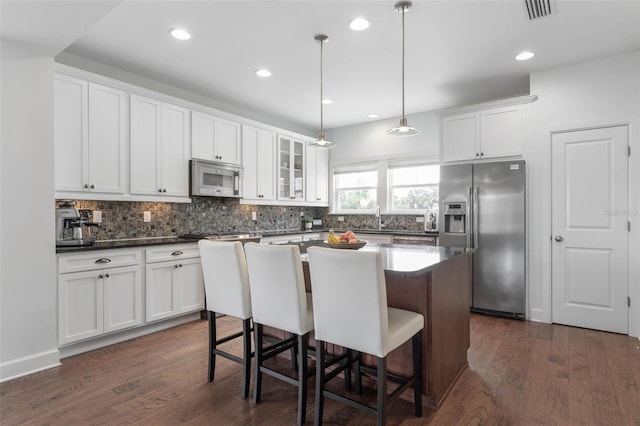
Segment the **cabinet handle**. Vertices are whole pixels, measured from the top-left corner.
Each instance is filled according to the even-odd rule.
[[[481,158],[484,154],[482,151],[480,154]]]
[[[165,187],[162,191],[164,193],[168,192],[167,191]]]
[[[106,278],[109,278],[110,276],[109,272],[108,274],[107,272],[105,275]]]
[[[92,183],[90,186],[91,189],[95,189],[95,187]]]
[[[316,198],[317,201],[320,201],[322,199],[320,198]]]
[[[481,155],[478,153],[476,153],[476,157],[479,157]]]
[[[161,187],[160,189],[159,187],[158,192],[160,192],[161,194],[162,190]]]
[[[103,279],[104,277],[104,275],[103,274],[99,274],[98,277],[99,279]]]
[[[181,268],[184,266],[181,264],[179,264],[179,267]]]
[[[183,254],[183,252],[179,250],[174,251],[171,255],[174,256],[178,256]]]
[[[179,267],[178,263],[177,265],[176,263],[174,266],[174,269],[178,269]]]
[[[100,264],[109,263],[111,262],[111,259],[107,258],[100,258],[95,261],[96,264]]]
[[[89,188],[88,184],[84,184],[84,188],[87,189]]]

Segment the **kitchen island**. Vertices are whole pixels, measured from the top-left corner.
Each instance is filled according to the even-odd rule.
[[[381,251],[387,286],[387,301],[389,306],[421,313],[425,319],[422,342],[423,400],[427,407],[435,410],[439,408],[461,373],[467,366],[467,351],[470,345],[470,305],[472,272],[471,267],[471,249],[428,246],[373,244],[369,243],[360,251]],[[390,372],[401,375],[410,375],[412,371],[411,354],[411,342],[409,341],[388,356],[388,367]],[[307,291],[311,291],[306,252],[307,246],[321,244],[320,242],[300,243]],[[363,361],[371,365],[375,365],[373,357],[366,355]]]

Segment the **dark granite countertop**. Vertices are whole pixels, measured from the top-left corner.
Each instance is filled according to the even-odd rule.
[[[192,239],[181,238],[177,237],[163,237],[159,238],[151,238],[129,239],[113,240],[97,241],[95,244],[87,246],[56,246],[56,253],[75,253],[87,251],[126,248],[132,248],[158,245],[175,244],[195,243],[196,241]]]
[[[182,238],[175,236],[167,236],[169,237],[126,239],[97,241],[95,244],[87,246],[62,246],[56,247],[56,253],[72,253],[96,250],[102,250],[122,248],[130,248],[170,244],[183,244],[197,242],[194,239]],[[415,232],[403,230],[366,230],[352,230],[357,234],[372,234],[376,233],[394,235],[423,236],[438,236],[438,232]],[[245,231],[248,232],[259,232],[265,237],[271,236],[309,234],[313,234],[323,232],[328,232],[328,230],[289,230]],[[339,229],[334,232],[344,232]]]
[[[424,274],[440,263],[444,262],[457,256],[471,254],[475,250],[464,248],[452,247],[385,244],[369,243],[360,249],[360,251],[378,251],[382,253],[383,268],[387,274],[403,277],[415,277]],[[307,262],[307,256],[306,251],[308,247],[315,246],[324,246],[325,244],[320,241],[307,241],[309,242],[293,243],[300,247],[301,255],[303,262]]]

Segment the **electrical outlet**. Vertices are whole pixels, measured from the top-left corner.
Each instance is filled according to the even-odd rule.
[[[102,211],[93,211],[92,214],[92,221],[95,223],[102,223]]]
[[[300,212],[300,217],[304,217],[305,213],[304,215],[304,212]]]
[[[252,220],[255,221],[257,220],[257,212],[253,211],[252,214]]]
[[[151,222],[151,215],[150,211],[144,211],[143,214],[143,222]]]
[[[344,220],[344,216],[338,216],[338,221],[340,222],[344,222],[345,218]]]
[[[416,222],[419,223],[424,223],[425,219],[424,216],[417,216],[416,218]]]

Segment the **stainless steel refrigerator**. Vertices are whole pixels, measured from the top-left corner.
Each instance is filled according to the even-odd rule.
[[[439,212],[439,246],[471,247],[476,249],[473,259],[472,311],[518,318],[524,318],[526,306],[525,288],[525,161],[502,162],[440,166]]]

